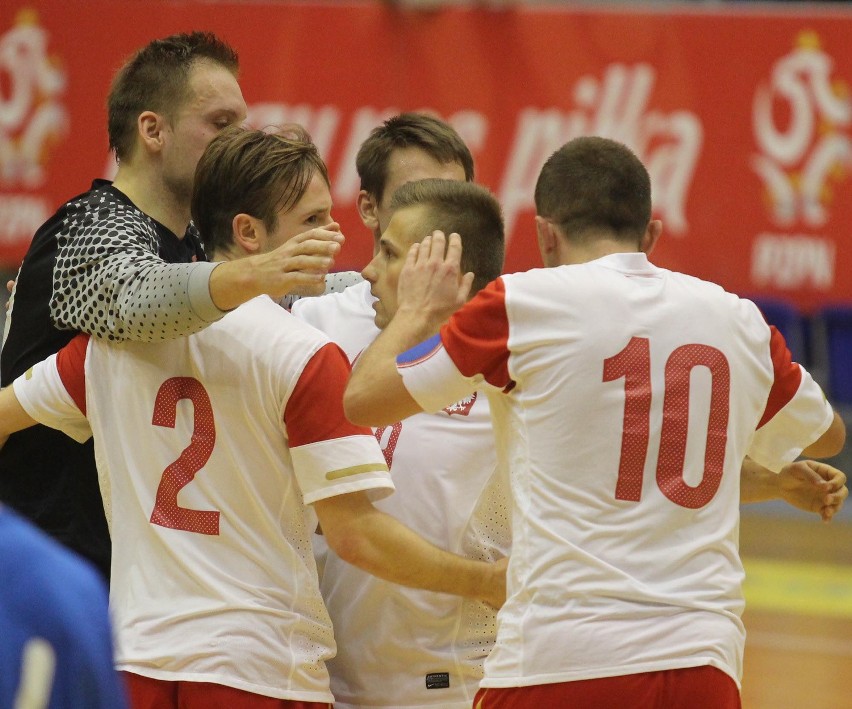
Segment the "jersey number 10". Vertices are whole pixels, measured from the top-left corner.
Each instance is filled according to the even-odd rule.
[[[659,488],[669,500],[683,507],[697,509],[707,504],[717,492],[723,473],[729,414],[730,370],[725,354],[708,345],[688,344],[676,348],[668,358],[665,367],[663,413],[656,477]],[[615,497],[620,500],[640,501],[644,469],[649,443],[651,398],[652,394],[650,344],[648,339],[634,336],[622,351],[604,361],[603,382],[625,379],[625,398],[621,452]],[[690,374],[693,369],[700,366],[707,367],[711,376],[711,394],[706,440],[703,477],[696,487],[689,486],[684,479],[684,465],[689,427]]]

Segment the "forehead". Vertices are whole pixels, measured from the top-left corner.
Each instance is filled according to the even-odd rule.
[[[382,240],[400,250],[407,250],[413,243],[420,242],[429,233],[428,216],[428,208],[424,205],[413,205],[398,210],[394,213],[385,231],[382,236]]]
[[[182,108],[182,113],[191,112],[206,113],[216,111],[228,112],[235,115],[241,120],[245,118],[247,113],[247,107],[236,78],[228,69],[217,63],[206,60],[198,60],[192,66],[189,73],[187,98]]]
[[[384,191],[383,200],[388,201],[399,186],[408,182],[424,179],[437,178],[465,181],[465,174],[463,166],[458,162],[441,163],[422,149],[417,147],[396,148],[391,152],[388,162],[387,178]]]
[[[307,210],[313,211],[325,208],[330,209],[332,204],[332,199],[328,185],[322,175],[318,170],[314,170],[313,174],[302,196],[290,210],[294,212],[298,210],[302,211]]]

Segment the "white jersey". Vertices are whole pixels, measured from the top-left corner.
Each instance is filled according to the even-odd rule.
[[[248,302],[198,334],[159,343],[106,343],[82,336],[14,383],[16,394],[29,415],[80,440],[87,438],[85,412],[95,438],[96,455],[113,543],[111,608],[117,633],[117,668],[157,679],[212,682],[279,699],[332,702],[325,662],[335,651],[330,621],[320,595],[309,538],[316,520],[307,505],[334,495],[361,490],[387,494],[393,488],[382,454],[369,430],[348,423],[342,413],[342,392],[350,369],[341,351],[320,333],[298,321],[265,296]]]
[[[504,276],[485,288],[450,320],[439,335],[397,359],[407,390],[428,412],[476,388],[489,387],[501,462],[511,472],[513,534],[506,603],[498,615],[498,642],[485,664],[483,687],[524,686],[705,665],[715,666],[740,682],[744,641],[741,561],[738,556],[739,472],[745,454],[776,471],[827,430],[834,416],[816,383],[791,359],[782,337],[765,323],[756,307],[710,283],[652,266],[642,253],[610,255],[587,264],[537,270]]]
[[[341,291],[324,295],[320,297],[302,298],[292,303],[291,311],[295,316],[321,330],[339,345],[351,361],[378,336],[380,331],[374,322],[375,312],[372,306],[376,299],[371,293],[369,282],[365,280]]]
[[[495,611],[486,604],[453,596],[410,589],[378,579],[340,560],[334,553],[327,553],[321,586],[334,626],[339,654],[328,663],[337,709],[360,707],[440,707],[444,709],[469,709],[483,674],[483,662],[494,643],[496,632]],[[475,393],[435,414],[421,414],[394,425],[375,429],[397,491],[375,506],[400,520],[437,546],[471,558],[492,561],[508,554],[509,530],[508,481],[497,476],[494,442],[486,396]],[[345,293],[296,302],[293,313],[323,330],[353,358],[377,336],[371,297],[360,285],[348,288]]]

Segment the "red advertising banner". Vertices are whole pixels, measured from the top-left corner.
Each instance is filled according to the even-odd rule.
[[[93,177],[110,176],[113,166],[107,151],[105,98],[112,74],[131,52],[155,37],[192,29],[212,30],[230,42],[241,55],[241,82],[254,126],[299,121],[310,131],[330,167],[336,216],[349,237],[339,267],[360,269],[370,257],[371,242],[353,210],[358,187],[353,158],[361,141],[375,124],[398,111],[428,109],[449,120],[469,143],[477,163],[477,180],[491,188],[503,204],[509,235],[507,272],[540,265],[534,239],[532,193],[538,172],[547,155],[573,136],[595,134],[615,138],[634,148],[652,175],[656,216],[664,222],[664,236],[653,257],[657,263],[715,281],[740,294],[786,296],[807,309],[832,301],[852,301],[852,177],[852,41],[852,10],[718,7],[712,10],[552,8],[406,10],[379,3],[240,2],[8,0],[0,5],[0,263],[16,268],[36,227],[68,198],[86,189]]]

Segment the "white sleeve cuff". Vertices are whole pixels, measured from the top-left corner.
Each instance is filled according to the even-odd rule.
[[[403,379],[404,385],[412,397],[426,413],[435,413],[467,397],[480,387],[484,379],[482,375],[467,378],[460,372],[444,348],[439,335],[436,335],[397,357],[397,368]]]

